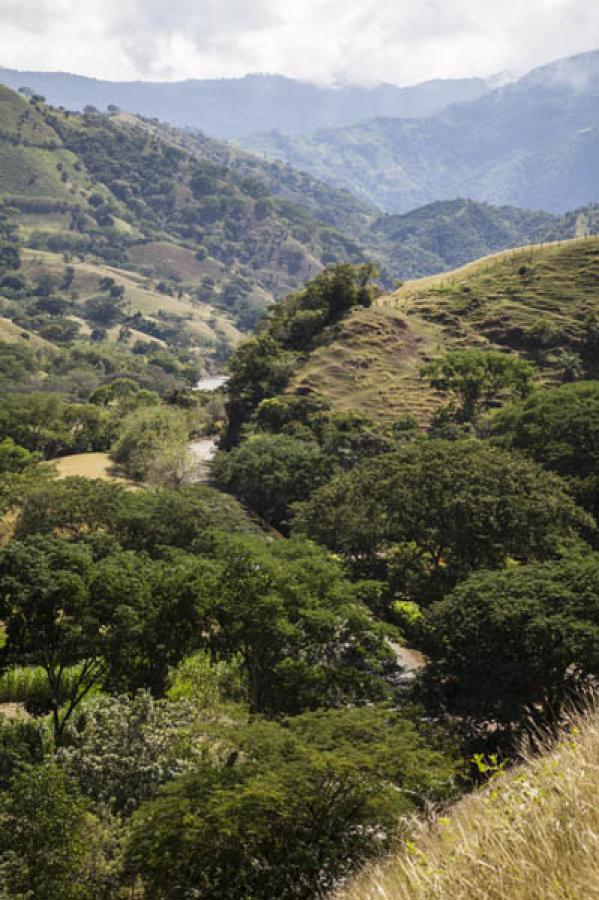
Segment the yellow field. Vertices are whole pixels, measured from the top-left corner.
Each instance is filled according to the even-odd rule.
[[[557,748],[491,781],[485,788],[465,798],[432,824],[415,824],[411,837],[388,863],[370,869],[337,896],[336,900],[596,900],[599,896],[598,862],[599,858],[599,715],[596,708],[585,717],[570,724]]]

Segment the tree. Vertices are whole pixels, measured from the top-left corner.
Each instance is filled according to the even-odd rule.
[[[205,644],[214,659],[239,661],[246,686],[249,706],[253,713],[277,714],[282,713],[296,714],[307,709],[382,698],[386,691],[384,676],[394,673],[394,660],[385,643],[383,630],[376,625],[351,584],[346,581],[338,564],[310,543],[294,540],[269,544],[260,539],[235,538],[221,543],[215,554],[219,563],[213,588],[209,584],[197,585],[204,599]]]
[[[230,376],[226,386],[228,398],[226,405],[228,424],[221,443],[226,450],[236,445],[240,439],[242,426],[249,421],[253,412],[264,399],[276,396],[286,385],[296,360],[294,354],[282,351],[278,345],[271,337],[260,335],[241,344],[229,363]]]
[[[28,768],[13,780],[9,791],[0,793],[0,880],[11,898],[31,897],[37,900],[83,900],[91,896],[82,880],[92,832],[91,823],[86,814],[86,805],[56,765],[49,763]]]
[[[297,513],[294,528],[344,555],[356,575],[387,578],[391,589],[407,598],[427,602],[440,596],[475,569],[502,567],[510,556],[519,559],[545,559],[558,552],[560,546],[586,528],[593,528],[592,520],[571,501],[564,483],[532,462],[475,440],[457,442],[422,440],[409,444],[399,451],[369,460],[318,489]]]
[[[153,699],[149,692],[141,691],[132,697],[126,695],[97,697],[86,705],[80,728],[71,730],[68,743],[57,753],[57,762],[79,785],[85,796],[108,807],[114,814],[127,816],[142,803],[152,798],[161,785],[185,772],[202,760],[204,754],[207,717],[202,719],[192,704],[183,702],[176,703]]]
[[[218,482],[269,523],[285,531],[289,525],[290,505],[296,501],[306,499],[312,491],[328,480],[333,470],[333,461],[323,453],[315,442],[302,440],[286,435],[256,434],[247,439],[237,448],[229,452],[218,452],[212,464],[212,471]]]
[[[170,458],[172,465],[162,467],[164,478],[177,484],[181,461],[187,460],[190,427],[187,416],[181,411],[162,407],[151,407],[140,409],[126,418],[122,426],[119,439],[112,449],[110,455],[115,462],[123,467],[130,476],[139,480],[145,479],[161,458],[167,463],[166,456]]]
[[[20,249],[17,227],[13,219],[13,211],[0,202],[0,273],[4,270],[14,270],[19,269],[21,264]]]
[[[0,615],[6,626],[6,642],[0,653],[0,668],[15,664],[41,666],[46,676],[55,742],[61,744],[66,726],[83,700],[94,688],[102,686],[124,690],[150,687],[157,691],[164,690],[169,667],[198,646],[200,620],[195,612],[198,584],[212,585],[201,562],[192,558],[188,564],[165,566],[128,552],[111,552],[95,563],[89,547],[54,537],[35,535],[22,541],[14,540],[0,552]]]
[[[208,900],[285,899],[327,897],[339,878],[350,874],[368,858],[390,846],[400,816],[418,808],[427,800],[442,800],[452,793],[456,767],[450,753],[440,751],[436,742],[410,720],[386,709],[368,708],[311,713],[277,723],[258,722],[228,737],[233,749],[227,766],[203,766],[167,786],[155,801],[142,807],[134,816],[127,857],[128,868],[141,877],[148,900],[197,896]]]
[[[599,519],[599,382],[590,381],[563,385],[558,388],[539,390],[525,401],[508,406],[493,417],[490,424],[491,440],[498,446],[521,451],[547,468],[556,472],[567,482],[578,503]]]
[[[431,387],[447,395],[450,402],[449,407],[460,422],[475,422],[483,411],[496,404],[503,397],[524,398],[530,393],[535,370],[533,365],[517,356],[495,351],[483,351],[475,349],[452,351],[422,368],[421,377],[428,379]]]
[[[476,573],[428,611],[425,630],[425,648],[432,660],[426,677],[452,712],[466,717],[482,728],[495,723],[507,727],[558,718],[564,704],[572,698],[588,676],[599,674],[599,561],[594,554],[546,563],[515,567],[501,571]]]

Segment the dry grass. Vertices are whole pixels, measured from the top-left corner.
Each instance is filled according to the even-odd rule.
[[[97,452],[90,452],[61,457],[52,461],[56,468],[59,478],[64,478],[77,476],[112,481],[116,481],[133,486],[133,482],[114,473],[114,466],[107,453]]]
[[[421,824],[390,862],[366,872],[338,896],[336,900],[591,900],[599,897],[599,714],[596,707],[585,716],[570,724],[557,747],[511,771],[494,779],[483,789],[462,800],[444,817],[432,824]]]

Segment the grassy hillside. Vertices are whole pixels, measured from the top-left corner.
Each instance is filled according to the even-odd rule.
[[[439,401],[420,379],[419,370],[424,363],[448,350],[471,346],[494,347],[519,352],[536,362],[544,379],[557,380],[562,376],[563,352],[582,353],[588,318],[599,313],[599,237],[540,247],[522,248],[484,258],[452,272],[405,283],[397,292],[382,297],[373,308],[352,313],[309,358],[293,378],[290,390],[312,391],[332,402],[340,410],[356,409],[385,422],[409,413],[426,423]]]
[[[422,825],[387,864],[369,871],[337,896],[337,900],[478,900],[564,900],[588,900],[599,897],[596,867],[599,850],[599,718],[596,711],[568,727],[556,748],[496,779],[480,791],[468,796],[430,826]]]

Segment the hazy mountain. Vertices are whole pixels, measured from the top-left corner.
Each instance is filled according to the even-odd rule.
[[[560,212],[599,199],[599,50],[546,65],[473,101],[457,104],[425,119],[377,118],[350,128],[320,130],[311,135],[291,137],[280,132],[257,135],[242,141],[245,148],[284,160],[331,183],[343,187],[389,211],[402,212],[436,200],[464,196],[483,201]]]
[[[474,99],[490,91],[486,81],[478,78],[435,80],[404,88],[388,84],[371,87],[344,85],[332,87],[321,86],[276,75],[249,75],[238,79],[192,80],[168,83],[144,82],[111,82],[63,73],[34,72],[0,69],[0,82],[16,90],[25,86],[42,95],[53,105],[60,105],[72,110],[81,110],[87,104],[103,110],[111,103],[122,109],[183,127],[197,127],[214,136],[228,138],[244,136],[257,131],[275,129],[294,134],[306,133],[318,128],[351,125],[375,116],[414,117],[430,116],[452,103]]]

